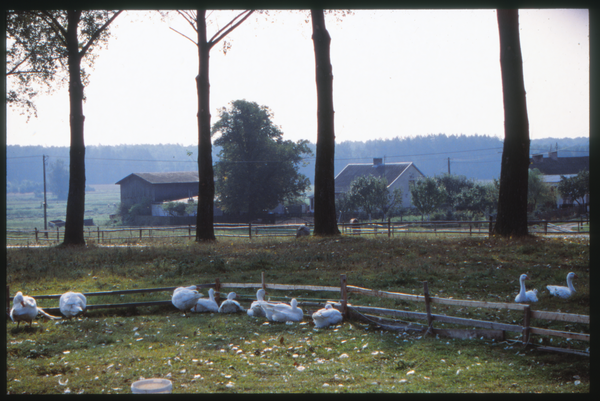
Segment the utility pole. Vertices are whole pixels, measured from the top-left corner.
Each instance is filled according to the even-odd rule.
[[[450,159],[448,156],[448,173],[450,176],[451,172],[450,163]]]
[[[44,192],[44,205],[43,203],[44,209],[44,230],[47,231],[47,208],[46,187],[46,157],[47,156],[43,155],[43,172]],[[47,237],[47,233],[46,231],[46,235]]]

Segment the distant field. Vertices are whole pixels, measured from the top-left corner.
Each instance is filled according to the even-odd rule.
[[[44,228],[44,218],[43,197],[35,197],[34,193],[17,194],[9,193],[7,196],[6,219],[8,230]],[[111,183],[106,185],[89,185],[96,190],[86,192],[85,219],[93,219],[96,225],[105,226],[110,224],[109,215],[117,212],[120,201],[120,187]],[[47,221],[56,220],[65,220],[66,214],[66,200],[57,200],[53,194],[49,193],[47,196]]]

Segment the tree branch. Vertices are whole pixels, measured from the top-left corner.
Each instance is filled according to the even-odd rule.
[[[215,34],[207,43],[210,50],[216,43],[217,43],[236,28],[248,18],[255,10],[247,10],[239,14],[221,29],[215,33]],[[247,13],[241,20],[234,24],[233,23],[245,13]]]
[[[86,53],[99,36],[123,11],[124,10],[119,10],[107,21],[106,21],[104,25],[95,32],[89,40],[87,44],[83,47],[79,54],[82,56],[86,54]]]
[[[199,45],[195,42],[195,41],[184,34],[171,27],[170,28],[170,29],[179,34],[185,38],[189,40],[197,46]]]

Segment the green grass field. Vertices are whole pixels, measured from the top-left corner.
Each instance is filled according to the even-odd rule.
[[[315,329],[307,307],[303,323],[270,323],[244,315],[194,314],[186,318],[171,306],[88,311],[85,317],[71,321],[45,322],[37,319],[31,328],[7,322],[7,394],[114,394],[131,393],[130,384],[141,378],[164,377],[173,381],[173,393],[361,393],[564,392],[590,392],[590,357],[544,352],[514,342],[521,335],[507,332],[507,341],[446,339],[379,329],[375,326],[352,321],[327,329]],[[33,248],[7,248],[6,280],[12,297],[18,289],[28,295],[57,294],[68,290],[88,292],[212,283],[216,281],[258,283],[264,271],[266,283],[339,286],[341,273],[347,275],[348,285],[420,295],[426,280],[432,296],[512,303],[518,291],[519,274],[529,274],[528,288],[537,288],[539,300],[531,309],[590,315],[589,265],[589,238],[568,238],[482,239],[417,235],[400,238],[362,238],[358,237],[261,239],[221,238],[216,243],[202,244],[180,239],[150,246],[100,247],[91,245],[83,249]],[[515,311],[432,305],[433,313],[520,325],[523,315]],[[349,303],[423,312],[424,304],[352,294]],[[545,290],[545,284],[563,284],[568,271],[577,272],[576,295],[568,300],[556,299]],[[338,299],[336,293],[268,290],[274,300]],[[170,299],[169,292],[133,296],[89,297],[88,304],[115,303]],[[531,343],[583,350],[589,349],[589,342],[534,335]],[[589,334],[589,325],[533,319],[531,326]],[[57,300],[39,300],[39,307],[57,307]],[[255,290],[239,289],[238,295],[253,299]],[[450,328],[437,322],[435,328]]]
[[[20,194],[8,193],[7,200],[6,221],[8,230],[31,229],[37,227],[41,231],[44,227],[44,219],[43,198],[35,197],[33,193]],[[90,185],[96,190],[86,192],[85,219],[94,219],[94,224],[104,226],[110,223],[109,215],[117,213],[117,208],[120,202],[120,190],[118,185]],[[65,220],[66,212],[66,200],[60,201],[55,198],[50,192],[47,196],[47,222],[54,220]]]

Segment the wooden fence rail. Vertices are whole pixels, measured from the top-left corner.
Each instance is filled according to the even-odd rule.
[[[214,283],[197,284],[197,289],[208,288],[214,288],[216,292],[215,300],[219,301],[220,289],[225,288],[259,288],[275,290],[302,291],[319,291],[340,293],[340,302],[334,302],[334,306],[342,311],[345,316],[357,313],[371,313],[408,319],[427,320],[428,332],[462,337],[473,330],[460,331],[456,329],[442,330],[433,328],[433,323],[437,322],[482,328],[491,330],[517,332],[523,333],[523,343],[528,343],[531,334],[554,336],[584,341],[590,341],[590,335],[535,327],[530,327],[531,318],[590,324],[589,315],[582,315],[558,312],[551,312],[530,310],[530,305],[524,304],[461,300],[448,298],[430,297],[427,282],[423,282],[424,290],[424,295],[417,295],[369,289],[355,286],[347,285],[345,273],[340,278],[340,287],[331,286],[277,284],[269,284],[265,282],[264,271],[261,275],[261,283],[223,283],[217,278]],[[523,325],[510,324],[436,314],[431,313],[430,304],[434,303],[463,307],[518,310],[524,313]],[[348,296],[353,293],[381,298],[398,299],[411,302],[425,302],[426,312],[417,312],[367,306],[359,306],[348,303]],[[121,290],[84,293],[85,297],[119,295],[140,293],[173,291],[176,287],[162,287],[146,289]],[[167,305],[171,304],[171,300],[97,305],[88,305],[88,309],[116,308]],[[35,295],[35,299],[55,299],[60,298],[61,294],[52,294],[48,295]],[[9,296],[9,286],[6,290],[7,317],[8,319],[8,308],[13,298]],[[60,308],[44,308],[47,312],[58,314]],[[299,301],[299,305],[315,305],[315,303]],[[384,323],[384,319],[378,318],[381,322],[382,327],[394,327]],[[241,296],[240,299],[251,300]]]
[[[493,221],[432,221],[393,222],[389,221],[382,222],[357,223],[353,224],[341,223],[340,228],[342,235],[386,235],[390,237],[398,235],[424,234],[445,235],[453,234],[464,235],[479,235],[490,236]],[[99,244],[127,243],[169,238],[195,238],[195,226],[144,227],[104,228],[97,227],[84,229],[84,236],[87,241],[93,241]],[[300,224],[243,224],[215,223],[214,228],[216,237],[239,237],[243,238],[262,237],[294,237]],[[582,226],[590,220],[568,221],[551,221],[538,220],[527,222],[530,226],[530,233],[549,235],[569,235],[584,234],[589,235],[589,231],[582,231]],[[64,232],[58,226],[55,230],[7,230],[7,244],[21,243],[59,243]],[[577,231],[563,228],[557,223],[564,223],[577,224]]]

